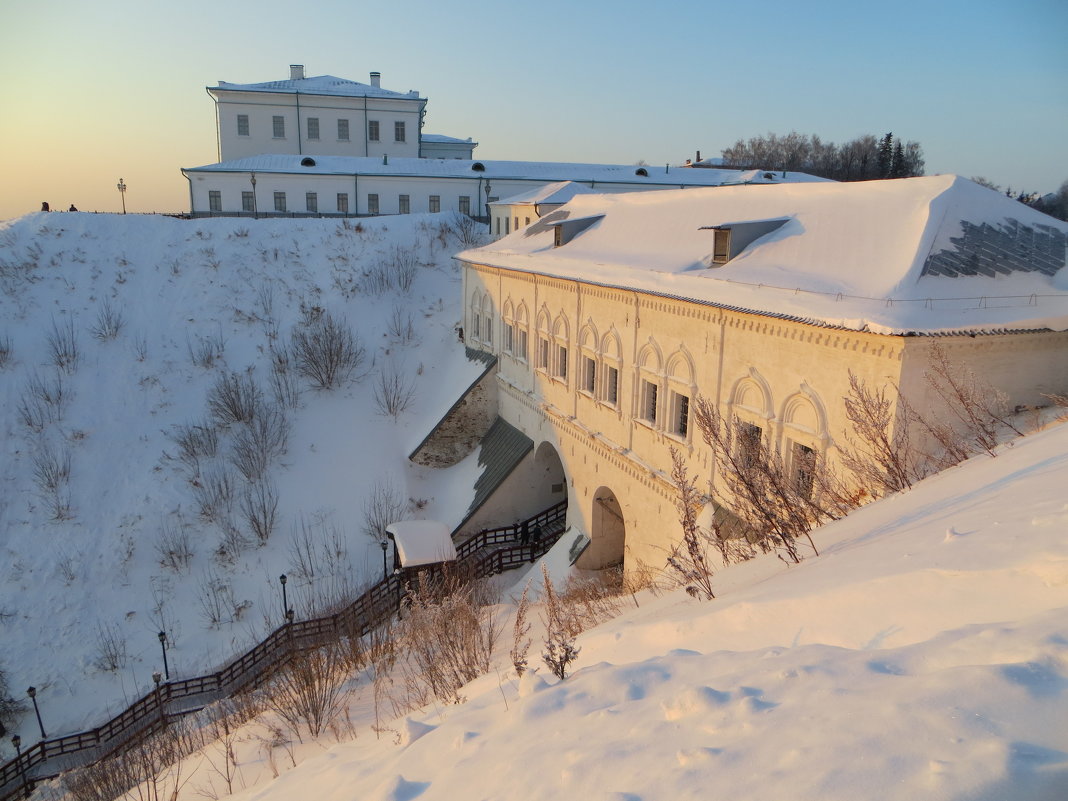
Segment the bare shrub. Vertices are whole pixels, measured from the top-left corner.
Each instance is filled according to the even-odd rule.
[[[200,475],[203,461],[214,459],[218,452],[219,437],[213,421],[206,420],[198,424],[194,423],[174,426],[170,435],[171,440],[177,445],[177,459],[188,468],[191,477],[195,478]]]
[[[387,321],[387,330],[390,337],[402,344],[408,344],[414,339],[415,333],[413,318],[411,312],[396,304],[392,309],[389,317]]]
[[[308,521],[302,517],[298,526],[294,527],[289,548],[291,568],[290,575],[298,580],[296,591],[299,595],[301,607],[313,615],[331,614],[345,606],[359,595],[359,588],[348,561],[347,539],[343,531],[319,518]]]
[[[193,494],[201,517],[206,521],[219,523],[227,519],[232,511],[235,488],[235,482],[232,474],[227,468],[218,468],[206,471],[193,484]]]
[[[50,509],[53,520],[65,520],[71,518],[71,503],[69,485],[71,470],[71,455],[69,449],[58,450],[48,443],[42,443],[35,452],[33,458],[33,476],[41,496]]]
[[[192,365],[206,369],[210,369],[214,367],[216,361],[223,357],[225,349],[225,341],[220,330],[215,335],[204,337],[196,336],[195,342],[187,339],[187,347]]]
[[[202,618],[210,628],[216,628],[225,623],[230,623],[238,619],[243,611],[243,605],[238,603],[233,593],[233,589],[230,583],[221,577],[213,570],[209,569],[198,581],[198,600]]]
[[[64,549],[59,549],[56,554],[57,558],[57,571],[60,577],[63,579],[66,586],[70,586],[78,577],[78,570],[81,560],[81,556],[72,553]]]
[[[391,360],[380,368],[373,390],[377,410],[380,414],[390,416],[396,419],[410,407],[415,395],[415,385],[413,380],[404,374],[403,367],[399,366]]]
[[[394,246],[389,252],[378,259],[364,272],[362,286],[366,293],[376,296],[395,290],[403,294],[410,292],[417,273],[417,263],[415,247]]]
[[[262,405],[262,394],[251,373],[223,372],[208,393],[208,407],[210,413],[218,425],[223,427],[236,423],[247,423],[255,418]]]
[[[105,299],[98,309],[96,321],[90,329],[91,336],[100,341],[109,341],[115,339],[121,331],[125,324],[125,320],[121,309],[117,309],[112,306],[110,299]]]
[[[26,703],[16,699],[10,695],[7,674],[2,665],[0,665],[0,728],[13,727],[15,723],[26,710]]]
[[[0,370],[4,369],[10,364],[13,350],[12,341],[8,334],[0,335]]]
[[[546,631],[542,656],[543,660],[556,677],[562,680],[566,678],[569,667],[582,650],[575,643],[575,634],[568,630],[566,613],[549,576],[546,565],[542,563],[542,592],[543,609],[542,618]]]
[[[52,364],[69,374],[74,372],[77,366],[80,355],[74,323],[74,319],[71,315],[63,323],[59,323],[53,318],[47,342]]]
[[[482,226],[470,216],[462,214],[455,214],[450,222],[450,232],[460,246],[467,248],[473,247],[483,244],[484,238],[484,232]]]
[[[299,406],[301,391],[296,369],[292,362],[288,349],[284,346],[271,345],[271,358],[272,370],[270,378],[270,384],[275,401],[281,408],[295,408]]]
[[[35,371],[31,373],[20,395],[18,403],[18,415],[21,422],[33,432],[39,433],[51,423],[62,421],[68,397],[62,374],[57,371],[49,377],[43,377]]]
[[[146,360],[148,353],[148,347],[147,336],[142,332],[135,335],[133,344],[135,357],[138,362],[143,362]]]
[[[517,675],[521,677],[528,668],[528,653],[533,640],[528,636],[531,626],[527,619],[529,612],[530,602],[528,597],[529,587],[529,581],[524,587],[516,606],[516,616],[513,627],[513,641],[509,655]]]
[[[306,318],[305,322],[293,330],[291,340],[292,354],[298,372],[310,381],[314,387],[321,389],[331,389],[347,382],[363,362],[366,350],[345,320],[337,320],[328,312],[324,312],[312,322]]]
[[[282,668],[268,686],[266,693],[267,707],[285,721],[293,734],[301,741],[302,728],[313,738],[318,737],[337,717],[341,711],[345,700],[344,686],[347,679],[341,652],[337,642],[320,648],[298,653]]]
[[[126,667],[128,658],[126,638],[117,624],[106,622],[98,622],[95,658],[93,664],[100,670],[106,672],[114,672]]]
[[[425,692],[447,704],[462,703],[464,699],[459,691],[466,684],[489,670],[492,651],[500,632],[500,627],[476,584],[464,581],[454,573],[446,571],[433,576],[424,571],[420,573],[416,585],[409,589],[410,612],[398,627],[398,637],[403,656],[406,679],[411,690],[417,698]]]
[[[676,579],[690,596],[704,600],[715,599],[712,584],[714,569],[707,546],[707,540],[699,535],[697,516],[703,504],[693,480],[689,477],[684,458],[673,446],[670,450],[672,459],[672,476],[678,495],[676,502],[683,534],[681,542],[672,544],[667,560],[667,565]]]
[[[230,459],[235,468],[250,482],[255,482],[263,476],[273,461],[285,453],[288,440],[289,423],[282,409],[272,404],[263,404],[251,420],[237,430],[232,441]]]
[[[187,572],[194,555],[191,539],[187,529],[182,523],[175,524],[165,520],[160,529],[159,537],[156,544],[156,550],[161,566],[176,573]]]
[[[277,522],[277,508],[278,502],[277,491],[273,483],[266,479],[261,479],[249,485],[241,496],[241,510],[247,525],[261,545],[266,544],[274,530]]]
[[[371,538],[380,541],[384,541],[386,537],[386,526],[398,521],[406,508],[406,500],[390,479],[383,477],[375,480],[363,502],[363,530]]]

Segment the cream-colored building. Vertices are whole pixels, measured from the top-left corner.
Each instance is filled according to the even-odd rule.
[[[739,187],[617,195],[583,195],[519,232],[462,255],[466,342],[498,358],[495,380],[499,416],[533,440],[531,454],[486,507],[499,515],[531,511],[548,499],[568,497],[568,524],[593,539],[579,564],[590,569],[637,559],[659,566],[679,533],[669,449],[684,452],[692,473],[707,481],[711,473],[708,450],[695,434],[690,408],[699,394],[736,416],[799,471],[814,452],[832,460],[845,435],[844,403],[851,369],[872,387],[900,386],[913,400],[933,410],[923,375],[935,342],[957,363],[968,365],[1017,405],[1042,405],[1043,393],[1068,391],[1068,226],[961,178],[943,176],[880,182]]]

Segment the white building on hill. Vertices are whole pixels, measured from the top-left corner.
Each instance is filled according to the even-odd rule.
[[[690,408],[699,394],[744,426],[744,435],[782,453],[796,481],[802,482],[816,454],[832,463],[848,432],[844,405],[851,370],[874,389],[899,387],[922,408],[933,412],[941,403],[923,378],[936,343],[956,365],[968,366],[1016,405],[1048,404],[1042,393],[1068,393],[1068,225],[962,178],[939,176],[886,181],[716,188],[609,195],[577,195],[563,207],[485,247],[461,253],[467,344],[497,357],[494,385],[498,414],[534,443],[525,459],[467,528],[527,514],[539,505],[567,497],[569,524],[593,539],[579,566],[594,568],[636,560],[662,566],[668,546],[680,536],[669,450],[678,449],[703,490],[711,474],[710,451],[695,431]]]
[[[232,215],[267,216],[335,215],[346,216],[448,211],[457,211],[486,220],[491,202],[562,181],[580,182],[599,192],[624,192],[656,189],[821,180],[799,173],[784,174],[763,171],[701,170],[639,166],[473,160],[474,140],[422,133],[428,100],[414,91],[402,93],[381,88],[381,74],[372,72],[369,85],[331,76],[305,77],[303,65],[290,65],[290,79],[252,84],[223,83],[206,89],[215,102],[219,163],[181,169],[190,184],[190,211],[193,216]]]

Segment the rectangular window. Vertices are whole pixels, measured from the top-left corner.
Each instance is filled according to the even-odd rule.
[[[529,217],[525,217],[525,221],[524,225],[529,226],[530,224],[530,219]]]
[[[471,211],[471,200],[470,196],[459,196],[458,211],[463,214],[470,215]]]
[[[272,120],[273,130],[273,138],[285,138],[285,122],[283,116],[273,116]]]
[[[568,351],[566,346],[558,345],[556,355],[557,356],[555,368],[555,373],[556,377],[567,380],[568,356]]]
[[[277,191],[273,193],[274,203],[274,208],[276,212],[287,212],[286,201],[286,192]]]
[[[513,353],[514,337],[514,328],[510,325],[505,325],[502,330],[504,340],[503,345],[504,351],[508,353]]]
[[[249,136],[250,132],[249,127],[249,118],[247,114],[239,114],[237,117],[237,134],[240,136]]]
[[[347,214],[349,210],[349,198],[347,193],[337,193],[337,211],[340,213]]]
[[[313,117],[309,117],[307,120],[307,138],[310,140],[318,140],[320,137],[319,118]]]
[[[618,370],[615,366],[605,366],[604,389],[604,396],[603,401],[615,407],[618,403]]]
[[[429,213],[440,213],[440,195],[429,195]]]
[[[791,448],[791,471],[794,487],[798,493],[807,498],[812,496],[816,461],[816,453],[814,449],[795,442]]]
[[[683,394],[672,392],[672,399],[671,433],[684,438],[688,436],[689,397]]]
[[[485,342],[492,344],[492,322],[490,316],[484,316],[484,326],[483,324],[484,338]]]
[[[736,440],[737,456],[743,467],[750,467],[758,463],[762,454],[762,429],[755,424],[744,422],[738,422],[737,427]]]
[[[548,370],[549,364],[550,343],[548,339],[544,337],[539,337],[538,341],[537,366],[539,369]]]
[[[498,218],[495,221],[496,229],[495,233],[499,236],[501,233],[501,220],[502,219]]]
[[[473,312],[472,317],[471,335],[476,340],[480,338],[480,333],[481,317],[477,312]]]
[[[588,393],[593,394],[595,390],[596,372],[596,363],[594,359],[584,355],[582,358],[582,382],[581,389]]]
[[[338,119],[337,124],[337,139],[340,141],[349,141],[349,119]]]
[[[525,329],[519,328],[518,333],[518,345],[516,355],[521,359],[526,360],[528,356],[528,333]]]
[[[406,194],[401,194],[399,197],[399,213],[404,214],[410,213],[410,196]]]
[[[375,120],[368,120],[368,139],[375,142],[379,141],[379,121]]]
[[[505,218],[505,230],[504,232],[506,236],[510,231],[509,230],[509,222],[510,222],[509,218]]]
[[[379,198],[378,194],[368,194],[367,201],[368,213],[374,215],[379,214]]]
[[[213,212],[219,212],[222,210],[221,201],[221,190],[209,190],[208,197],[209,195],[209,210]]]
[[[306,192],[306,211],[314,213],[318,212],[317,193],[313,192]]]
[[[255,209],[255,205],[254,196],[252,191],[242,191],[241,195],[242,199],[242,211],[247,212],[253,212]]]
[[[519,225],[519,219],[517,215],[514,219],[513,231],[514,230],[518,230],[520,226]]]
[[[395,124],[395,142],[405,142],[405,122],[401,121],[397,121]]]
[[[651,424],[655,424],[657,420],[658,404],[658,385],[648,380],[642,380],[641,403],[640,418]]]

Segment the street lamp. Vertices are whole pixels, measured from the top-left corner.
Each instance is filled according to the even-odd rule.
[[[160,684],[163,677],[161,673],[158,670],[153,672],[152,676],[155,686],[155,692],[157,704],[159,710],[161,723],[165,725],[166,721],[161,696]]]
[[[29,798],[30,792],[26,786],[25,775],[25,768],[21,761],[21,737],[17,734],[12,736],[11,741],[17,752],[18,770],[21,787],[25,796]]]
[[[162,649],[165,672],[165,677],[169,682],[169,669],[167,657],[167,646],[166,648],[167,638],[164,631],[160,631],[158,634],[158,638]]]
[[[46,738],[46,734],[44,730],[39,710],[38,704],[36,700],[36,689],[34,686],[30,686],[27,690],[27,694],[32,700],[40,730],[42,740]]]
[[[126,186],[123,179],[121,177],[117,186],[117,188],[120,193],[120,196],[122,200],[122,204],[123,214],[126,215],[125,198]]]
[[[258,219],[258,208],[256,190],[257,179],[255,174],[253,171],[250,175],[250,181],[252,188],[253,211],[255,219]]]
[[[287,578],[286,574],[280,574],[279,580],[281,584],[283,599],[283,615],[286,616],[289,608],[287,600],[286,586],[287,582]]]
[[[383,567],[383,571],[384,581],[388,579],[387,556],[387,552],[388,544],[386,540],[382,540],[380,544],[382,551]]]
[[[485,183],[485,191],[486,195],[485,206],[486,214],[489,221],[488,224],[488,232],[492,234],[492,219],[491,210],[489,209],[491,186],[488,178]]]

